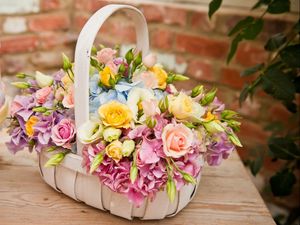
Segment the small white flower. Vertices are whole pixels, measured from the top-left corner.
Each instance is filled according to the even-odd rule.
[[[106,128],[105,128],[103,132],[103,137],[105,141],[110,142],[114,141],[115,140],[119,139],[120,136],[122,132],[121,130],[116,128],[110,127]]]
[[[86,122],[79,127],[77,135],[78,135],[78,138],[82,144],[87,144],[91,143],[101,138],[102,136],[103,131],[103,127],[101,123],[89,120],[89,121]]]
[[[130,156],[133,151],[134,151],[135,147],[135,142],[132,140],[125,140],[122,144],[122,155],[126,157]]]

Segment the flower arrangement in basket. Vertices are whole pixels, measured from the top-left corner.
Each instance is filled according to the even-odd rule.
[[[113,192],[125,195],[134,207],[141,207],[147,198],[154,202],[158,192],[165,191],[172,203],[182,187],[189,184],[196,185],[205,161],[210,166],[219,165],[241,143],[234,132],[239,130],[240,123],[236,120],[238,117],[236,111],[226,110],[224,104],[217,99],[215,87],[208,91],[201,85],[196,86],[190,91],[177,90],[172,83],[176,81],[182,82],[188,79],[186,76],[166,71],[161,65],[157,63],[155,55],[131,49],[124,56],[120,56],[118,48],[113,49],[102,46],[98,47],[93,46],[89,59],[89,118],[81,122],[80,126],[75,127],[75,119],[78,120],[76,111],[86,110],[85,105],[74,104],[74,92],[79,92],[79,86],[74,85],[74,79],[81,74],[76,73],[77,62],[75,57],[75,77],[73,70],[73,65],[67,57],[63,55],[63,68],[51,76],[38,72],[34,75],[21,73],[16,76],[22,80],[12,84],[22,90],[22,94],[15,97],[11,105],[10,116],[11,121],[9,132],[12,140],[6,145],[14,153],[25,148],[33,149],[39,153],[50,152],[52,155],[45,164],[46,167],[57,166],[70,154],[82,151],[82,165],[88,173],[98,177],[102,185],[107,187]]]

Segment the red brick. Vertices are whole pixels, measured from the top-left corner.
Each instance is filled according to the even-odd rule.
[[[74,28],[76,29],[74,30],[81,30],[82,28],[89,18],[87,15],[77,14],[76,14],[72,23]]]
[[[181,8],[170,7],[166,7],[159,5],[143,5],[142,4],[141,9],[148,22],[162,22],[166,24],[174,24],[182,26],[186,25],[187,17],[187,12],[185,9]]]
[[[38,39],[36,35],[20,35],[18,36],[11,36],[0,38],[0,44],[1,48],[0,49],[0,53],[9,53],[26,52],[35,50],[38,45]]]
[[[194,59],[189,62],[187,70],[187,74],[196,79],[196,80],[207,81],[214,81],[215,79],[214,75],[213,77],[212,67],[211,63],[208,62],[204,60],[198,59]]]
[[[67,44],[72,43],[76,41],[78,35],[73,33],[62,33],[46,32],[42,32],[39,36],[40,43],[40,47],[43,49],[50,49],[50,48],[64,44]]]
[[[1,72],[5,74],[15,74],[21,71],[24,71],[25,68],[28,69],[28,60],[27,56],[19,54],[15,55],[8,55],[4,57],[3,58],[3,63],[1,67]]]
[[[268,136],[271,134],[263,129],[263,125],[258,122],[255,123],[251,121],[247,120],[243,119],[245,120],[242,120],[241,129],[239,133],[239,137],[241,137],[241,140],[247,142],[253,142],[256,144],[254,145],[261,144],[266,144]]]
[[[76,0],[75,3],[75,8],[81,10],[90,12],[94,12],[108,4],[109,4],[109,1],[101,0]]]
[[[59,30],[68,29],[70,25],[70,19],[67,13],[53,13],[51,14],[43,14],[30,17],[29,17],[28,21],[29,20],[28,26],[31,31],[35,31],[36,32],[40,31]]]
[[[151,43],[153,47],[160,49],[170,49],[172,46],[174,38],[174,34],[171,32],[165,29],[164,30],[160,29],[155,29],[151,36]]]
[[[41,4],[41,9],[44,10],[49,10],[58,9],[60,6],[60,1],[58,0],[42,0],[40,4]]]
[[[236,61],[240,64],[244,66],[250,67],[263,62],[267,60],[268,55],[266,51],[264,50],[263,46],[257,47],[253,45],[254,44],[248,42],[244,42],[243,44],[242,42],[238,48],[236,55]]]
[[[228,43],[225,42],[220,40],[216,40],[211,38],[198,36],[193,36],[185,34],[178,34],[176,37],[176,49],[181,52],[187,52],[204,56],[206,56],[214,58],[225,58],[225,57],[227,53]]]
[[[272,105],[269,109],[269,115],[271,115],[271,118],[269,118],[273,121],[277,121],[280,120],[280,121],[288,123],[289,125],[293,125],[290,123],[289,124],[289,120],[292,115],[292,113],[287,110],[285,106],[278,102],[279,103],[272,104]]]
[[[244,84],[253,80],[255,78],[249,77],[241,77],[240,75],[240,71],[237,70],[232,68],[225,67],[221,69],[221,80],[220,78],[221,83],[225,84],[231,87],[241,89],[244,85]]]
[[[206,12],[194,12],[191,17],[191,26],[194,30],[195,29],[203,31],[208,32],[213,30],[215,26],[214,20],[210,21]]]

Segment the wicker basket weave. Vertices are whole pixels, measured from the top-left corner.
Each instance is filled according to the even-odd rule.
[[[68,154],[61,165],[49,168],[42,167],[50,157],[49,153],[42,151],[39,155],[39,164],[40,172],[45,182],[58,191],[76,200],[99,209],[108,211],[112,214],[125,218],[130,219],[137,217],[141,219],[160,219],[177,214],[182,209],[191,201],[197,189],[197,185],[185,185],[176,195],[174,202],[169,201],[166,191],[162,191],[158,192],[154,200],[146,199],[142,205],[138,208],[128,201],[126,196],[114,192],[104,185],[102,185],[97,177],[86,173],[82,166],[82,145],[77,141],[77,154]],[[89,74],[90,56],[93,43],[98,31],[107,18],[116,11],[121,10],[125,11],[133,21],[136,27],[137,43],[137,50],[142,51],[143,56],[147,55],[149,50],[148,30],[145,18],[139,10],[131,6],[125,5],[108,5],[99,10],[87,21],[80,34],[77,43],[75,53],[75,112],[76,126],[78,127],[89,119]],[[196,181],[198,185],[200,178],[200,174]]]

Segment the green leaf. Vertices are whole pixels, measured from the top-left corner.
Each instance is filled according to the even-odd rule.
[[[250,87],[247,83],[243,88],[240,94],[239,100],[239,104],[242,105],[242,104],[247,98],[250,92],[249,91],[249,87]]]
[[[285,74],[278,68],[275,67],[268,70],[267,70],[266,74],[262,76],[262,87],[265,92],[271,95],[275,98],[281,100],[289,102],[293,101],[295,97],[295,87],[293,83],[286,74]]]
[[[253,160],[250,161],[249,164],[250,169],[252,174],[255,176],[257,175],[257,174],[260,170],[263,164],[263,156],[259,156],[257,157]]]
[[[285,48],[280,51],[280,56],[282,60],[283,61],[288,65],[291,67],[296,68],[300,68],[300,44],[295,44],[297,45],[291,45]]]
[[[254,40],[262,30],[264,24],[264,20],[262,19],[257,19],[250,24],[250,25],[245,28],[242,34],[243,38],[245,38],[247,40]]]
[[[215,12],[219,9],[222,3],[222,0],[212,0],[209,4],[209,11],[208,13],[210,20],[211,18]]]
[[[296,177],[294,174],[294,173],[287,169],[285,169],[283,170],[278,172],[273,176],[270,179],[270,183],[272,192],[274,196],[286,196],[290,194],[291,194],[293,187],[296,182]]]
[[[287,39],[285,35],[281,33],[273,35],[270,39],[269,39],[264,47],[265,50],[269,51],[273,51],[277,49],[283,45],[286,41]]]
[[[252,75],[257,72],[261,70],[263,67],[264,69],[264,63],[260,63],[262,64],[258,64],[252,67],[245,69],[247,70],[242,71],[240,75],[243,77],[246,76]]]
[[[268,12],[272,14],[278,14],[288,12],[290,11],[290,0],[274,0],[268,5],[267,12]]]
[[[247,17],[239,21],[232,29],[228,34],[228,36],[231,36],[240,31],[244,28],[251,24],[252,24],[252,23],[254,20],[254,18],[250,16]]]
[[[237,50],[239,44],[243,39],[243,38],[239,33],[232,41],[231,45],[230,50],[227,56],[227,64],[229,64],[229,63],[232,59]]]
[[[300,151],[296,144],[289,138],[287,137],[270,137],[268,141],[268,145],[269,149],[272,153],[274,156],[274,157],[285,160],[292,160],[296,158],[300,158]]]

